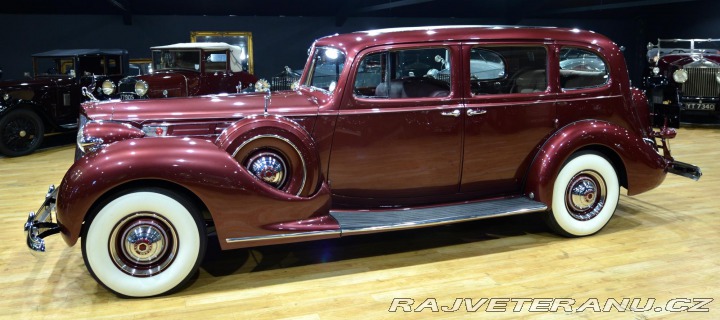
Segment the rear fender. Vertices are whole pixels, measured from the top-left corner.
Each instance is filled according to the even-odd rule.
[[[576,152],[584,150],[595,150],[603,153],[613,164],[620,177],[626,176],[626,186],[629,195],[639,194],[654,188],[664,180],[667,167],[667,163],[648,142],[633,132],[608,122],[587,120],[573,123],[561,129],[551,137],[540,149],[529,168],[524,188],[524,194],[544,203],[551,207],[553,186],[556,177],[568,159]]]
[[[124,184],[136,186],[144,180],[162,181],[179,186],[195,194],[209,211],[215,223],[219,239],[272,235],[280,232],[262,227],[282,221],[300,220],[327,214],[329,209],[329,192],[325,186],[312,197],[298,197],[275,189],[260,181],[245,170],[226,152],[207,140],[187,138],[158,138],[130,139],[111,144],[99,151],[85,156],[73,164],[64,177],[59,191],[57,203],[58,220],[64,240],[70,245],[74,245],[79,238],[83,222],[87,217],[105,197],[123,189]],[[227,248],[225,241],[221,241],[222,248]]]

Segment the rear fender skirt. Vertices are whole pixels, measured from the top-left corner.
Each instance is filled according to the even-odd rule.
[[[282,221],[306,219],[329,214],[330,192],[323,183],[313,197],[299,197],[275,189],[257,179],[244,169],[226,152],[207,140],[187,138],[156,138],[132,139],[117,142],[107,146],[95,153],[87,155],[73,164],[64,177],[59,191],[57,203],[58,220],[63,237],[69,245],[74,245],[79,237],[82,224],[87,215],[104,197],[122,189],[123,185],[130,183],[136,185],[144,180],[163,181],[174,184],[195,194],[206,207],[214,220],[219,239],[272,235],[280,232],[266,229],[262,226]],[[221,240],[221,246],[225,249],[230,248]]]
[[[652,146],[635,133],[624,128],[608,122],[588,120],[572,123],[558,130],[539,150],[528,171],[523,194],[533,199],[544,203],[552,208],[552,191],[555,178],[568,158],[574,153],[582,149],[594,149],[603,152],[611,152],[615,154],[621,163],[613,163],[620,177],[624,174],[620,172],[624,167],[627,178],[627,187],[629,196],[647,191],[656,187],[664,180],[668,163],[655,150]],[[607,156],[612,159],[612,155]]]

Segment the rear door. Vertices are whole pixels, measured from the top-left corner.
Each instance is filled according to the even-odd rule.
[[[486,44],[468,43],[463,45],[464,62],[468,71],[464,76],[467,85],[467,103],[463,113],[465,117],[464,128],[465,132],[461,187],[461,192],[482,196],[517,194],[520,190],[526,170],[533,158],[537,148],[555,130],[556,108],[555,103],[556,95],[551,92],[548,77],[548,70],[550,53],[547,45],[543,43],[500,43]]]

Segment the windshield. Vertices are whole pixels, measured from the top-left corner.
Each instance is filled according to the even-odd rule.
[[[154,71],[173,69],[185,69],[199,71],[200,67],[200,50],[187,50],[183,51],[179,50],[156,50],[152,52],[153,68]]]
[[[343,69],[345,61],[345,54],[339,50],[332,48],[321,47],[316,49],[314,55],[312,64],[310,68],[306,83],[306,85],[324,90],[329,92],[333,92],[336,86]]]

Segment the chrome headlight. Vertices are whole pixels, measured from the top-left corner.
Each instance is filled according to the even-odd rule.
[[[136,94],[142,97],[143,96],[147,93],[149,87],[147,83],[148,82],[146,82],[142,80],[137,80],[135,84],[134,89]]]
[[[77,146],[82,153],[87,153],[96,151],[101,147],[103,143],[102,139],[89,136],[86,136],[84,130],[85,126],[89,123],[86,117],[80,114],[79,120],[79,124],[76,139]]]
[[[110,80],[105,80],[102,84],[101,89],[102,87],[102,92],[106,95],[111,95],[115,93],[116,89],[116,85]]]
[[[659,67],[654,67],[652,68],[652,72],[654,75],[658,75],[660,72],[660,71]]]
[[[677,69],[673,74],[673,78],[675,82],[680,83],[685,83],[688,79],[688,72],[683,69]]]

